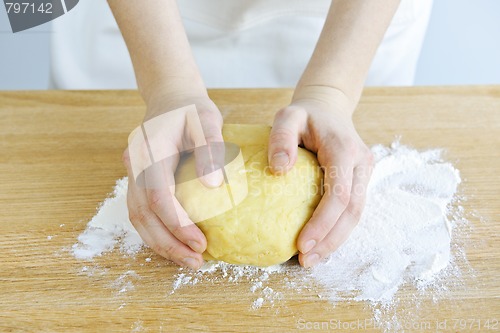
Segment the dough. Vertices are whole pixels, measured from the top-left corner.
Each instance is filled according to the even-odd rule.
[[[285,175],[273,176],[268,169],[267,156],[267,145],[270,131],[270,127],[258,125],[224,125],[223,135],[226,142],[231,142],[241,147],[240,165],[237,158],[231,163],[226,162],[225,171],[228,182],[215,189],[205,188],[195,177],[195,164],[194,155],[180,161],[176,174],[176,197],[193,221],[202,220],[196,224],[204,233],[207,239],[207,248],[203,258],[209,260],[221,260],[229,263],[262,266],[267,266],[285,262],[297,253],[296,240],[304,224],[309,220],[321,197],[323,174],[314,154],[299,147],[298,159],[293,169]],[[203,216],[211,216],[203,220]],[[233,196],[228,198],[228,192]]]

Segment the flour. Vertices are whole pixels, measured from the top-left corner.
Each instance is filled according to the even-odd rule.
[[[192,286],[201,283],[213,283],[221,280],[227,283],[234,284],[245,283],[250,285],[249,291],[253,294],[253,298],[258,297],[252,302],[251,309],[261,308],[264,303],[274,307],[275,302],[283,298],[282,293],[273,289],[267,285],[270,275],[282,273],[285,271],[286,264],[265,267],[247,266],[229,264],[224,262],[211,261],[204,264],[198,271],[194,272],[183,268],[179,268],[179,272],[175,277],[172,287],[171,294],[177,290],[186,286]]]
[[[120,275],[112,284],[111,286],[112,288],[117,290],[119,294],[128,292],[135,289],[135,287],[133,283],[134,280],[140,279],[140,277],[135,271],[131,270],[129,270]]]
[[[282,299],[283,292],[272,289],[272,276],[277,275],[290,288],[298,292],[316,285],[318,297],[327,299],[333,303],[347,300],[375,302],[381,304],[391,304],[400,288],[408,284],[421,289],[443,279],[442,274],[450,267],[452,238],[455,224],[449,218],[451,205],[456,197],[457,187],[461,180],[458,171],[451,164],[441,161],[441,150],[431,150],[420,152],[395,142],[389,148],[379,145],[372,148],[376,163],[368,189],[365,209],[359,223],[348,240],[331,256],[312,269],[304,271],[295,264],[286,263],[282,265],[265,268],[232,265],[220,262],[206,263],[197,273],[180,268],[172,286],[172,293],[180,288],[222,279],[226,283],[248,283],[248,291],[253,299],[249,308],[257,309],[266,304],[273,306],[276,300]],[[112,196],[105,201],[71,250],[76,258],[88,260],[117,248],[124,253],[132,255],[140,251],[144,244],[128,219],[126,202],[127,178],[118,180]],[[127,283],[118,283],[115,287],[125,291],[134,287]],[[131,274],[122,277],[122,281],[131,281]]]
[[[261,297],[257,298],[252,304],[252,309],[260,309],[258,308],[262,307],[263,303],[264,303],[264,299]]]
[[[390,302],[402,284],[409,282],[420,286],[430,283],[436,275],[450,263],[450,245],[452,234],[452,228],[448,219],[448,206],[452,201],[460,181],[459,173],[453,166],[440,160],[441,150],[432,150],[421,153],[403,146],[396,142],[389,148],[378,146],[371,148],[377,162],[367,192],[367,202],[359,224],[350,237],[341,247],[326,260],[312,269],[310,276],[324,286],[329,299],[333,301],[339,301],[347,298],[359,301],[371,301]]]
[[[77,244],[73,245],[72,250],[75,257],[79,259],[91,259],[104,253],[113,250],[118,243],[121,251],[127,254],[135,254],[143,247],[144,243],[134,228],[129,220],[126,199],[128,181],[126,177],[117,181],[112,196],[103,202],[97,213],[87,225],[86,231],[79,235]]]

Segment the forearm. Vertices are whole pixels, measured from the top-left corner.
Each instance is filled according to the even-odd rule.
[[[354,107],[357,103],[361,94],[366,76],[375,53],[399,4],[400,0],[334,0],[331,6],[323,29],[310,61],[297,86],[293,99],[299,99],[307,95],[311,87],[325,87],[325,91],[334,90],[346,95]],[[315,89],[315,94],[320,94],[319,99],[325,98],[320,89]]]
[[[207,94],[197,66],[192,55],[190,47],[175,0],[107,0],[110,6],[127,45],[134,68],[139,90],[147,104],[151,99],[160,98],[168,94],[185,94],[191,92],[198,95]]]

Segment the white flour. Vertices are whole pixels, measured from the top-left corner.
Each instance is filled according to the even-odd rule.
[[[459,173],[451,164],[440,161],[441,152],[437,149],[421,153],[395,143],[391,148],[376,145],[372,150],[377,161],[368,190],[366,206],[359,224],[346,243],[327,260],[314,268],[310,275],[325,287],[328,297],[332,300],[343,300],[347,297],[356,300],[363,300],[387,302],[391,300],[403,282],[412,282],[421,285],[431,282],[438,272],[445,268],[450,262],[450,247],[452,228],[448,219],[448,206],[453,199],[460,180]]]
[[[127,178],[123,178],[117,181],[117,182],[111,197],[105,200],[102,204],[97,213],[88,224],[86,229],[78,238],[79,243],[75,244],[72,249],[74,256],[79,259],[91,259],[96,256],[99,256],[114,249],[118,243],[121,251],[125,253],[132,254],[137,253],[144,244],[142,240],[132,225],[128,218],[128,213],[126,201],[127,188],[128,182]]]
[[[311,270],[305,271],[290,263],[265,269],[248,266],[239,266],[222,263],[207,263],[198,273],[180,269],[174,280],[172,293],[183,286],[188,286],[212,279],[225,279],[226,283],[250,282],[249,291],[256,297],[249,308],[257,309],[266,304],[273,305],[275,300],[282,298],[282,293],[271,288],[270,275],[281,273],[288,286],[299,292],[303,288],[311,288],[312,281],[319,285],[318,296],[326,298],[333,302],[349,300],[389,304],[400,287],[408,283],[418,288],[432,284],[450,263],[450,253],[453,225],[448,218],[460,179],[459,172],[451,164],[441,161],[441,150],[419,152],[395,142],[391,147],[377,146],[371,148],[376,158],[376,165],[369,185],[366,206],[359,224],[346,243],[327,259]],[[89,260],[112,250],[118,246],[123,253],[136,254],[144,245],[128,218],[126,202],[127,178],[118,180],[112,196],[104,201],[97,214],[88,224],[87,229],[78,237],[78,241],[71,250],[76,258]],[[134,285],[116,283],[120,290],[130,290]]]
[[[237,284],[241,282],[250,284],[249,290],[256,298],[251,305],[252,310],[258,309],[265,303],[273,307],[275,302],[283,298],[282,293],[274,290],[267,285],[270,275],[284,273],[286,265],[276,265],[263,268],[261,267],[235,265],[222,262],[209,262],[204,264],[199,271],[195,272],[179,268],[179,272],[175,277],[172,287],[172,294],[178,289],[185,286],[192,286],[204,282],[214,282],[222,279],[226,283]]]

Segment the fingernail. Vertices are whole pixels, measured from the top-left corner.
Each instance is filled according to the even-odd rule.
[[[195,241],[189,241],[188,244],[189,247],[196,252],[201,253],[204,251],[201,244],[199,242]]]
[[[183,261],[184,265],[194,270],[195,270],[199,268],[199,264],[197,260],[196,259],[189,257],[187,257],[183,259]]]
[[[271,165],[275,170],[279,171],[285,168],[289,163],[290,162],[288,154],[284,152],[277,152],[272,156],[271,161]]]
[[[320,258],[319,254],[315,253],[313,254],[307,255],[304,260],[304,266],[305,268],[309,268],[316,265],[320,260]]]
[[[222,170],[217,166],[208,166],[204,168],[203,176],[204,180],[207,185],[211,187],[218,187],[223,183],[224,179],[222,172]]]
[[[311,240],[307,241],[304,245],[302,253],[307,253],[316,245],[316,241],[314,240]]]

